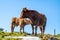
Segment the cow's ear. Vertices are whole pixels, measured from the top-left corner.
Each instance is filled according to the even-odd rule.
[[[23,11],[26,12],[27,10],[27,8],[23,8]]]

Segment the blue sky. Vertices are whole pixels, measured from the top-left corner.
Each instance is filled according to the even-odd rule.
[[[0,0],[0,28],[3,28],[5,32],[7,29],[7,32],[11,32],[10,28],[11,26],[11,18],[14,17],[20,17],[21,12],[23,7],[27,7],[29,9],[36,10],[41,13],[46,15],[47,19],[46,30],[45,29],[45,34],[54,34],[54,29],[56,29],[56,34],[60,34],[59,30],[60,32],[60,0]],[[26,25],[25,28],[25,32],[31,33],[33,31],[31,29],[31,25]],[[15,27],[14,31],[18,31],[19,33],[19,27]],[[40,29],[38,27],[38,33],[40,33]]]

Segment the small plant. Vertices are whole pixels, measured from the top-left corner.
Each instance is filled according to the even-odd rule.
[[[46,40],[50,39],[50,35],[44,35],[42,39],[42,40]]]

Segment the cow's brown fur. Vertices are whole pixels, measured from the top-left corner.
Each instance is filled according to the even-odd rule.
[[[24,18],[18,18],[14,17],[12,18],[11,27],[11,32],[13,33],[15,26],[19,26],[20,28],[20,33],[23,28],[23,33],[24,31],[24,26],[28,24],[31,24],[32,23],[31,20],[28,20]]]
[[[27,8],[23,8],[20,18],[29,18],[32,22],[33,24],[31,24],[32,26],[32,31],[33,29],[32,34],[34,34],[34,27],[33,26],[35,25],[36,26],[35,29],[35,36],[37,33],[37,26],[39,26],[41,31],[41,35],[43,36],[45,29],[47,19],[45,15],[38,12],[34,10],[28,10]]]

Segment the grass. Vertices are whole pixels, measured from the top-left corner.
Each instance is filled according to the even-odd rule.
[[[13,34],[9,32],[0,32],[0,40],[21,40],[21,38],[3,38],[6,36],[26,36],[28,34],[24,33],[14,32]]]
[[[0,40],[23,40],[20,38],[0,38]]]
[[[23,40],[20,38],[5,38],[5,36],[25,36],[30,35],[33,36],[31,34],[27,33],[25,33],[13,32],[13,34],[9,32],[0,32],[0,40]],[[52,35],[47,34],[46,33],[42,39],[43,40],[48,39],[46,38],[51,38]],[[60,40],[60,36],[59,35],[57,36],[56,34],[56,38],[59,40]],[[40,37],[40,34],[38,34],[37,37]]]

